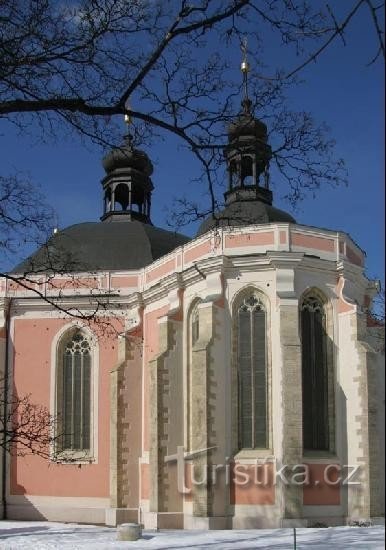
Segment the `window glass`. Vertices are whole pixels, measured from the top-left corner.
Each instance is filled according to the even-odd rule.
[[[316,296],[310,295],[303,300],[301,307],[302,368],[303,417],[303,444],[305,450],[318,450],[325,451],[329,450],[329,418],[328,409],[329,393],[328,389],[329,381],[329,375],[327,351],[326,318],[323,304]]]
[[[61,372],[59,374],[62,378],[61,384],[58,384],[58,412],[61,420],[62,450],[79,450],[84,451],[90,449],[91,399],[91,365],[90,344],[86,337],[79,331],[64,339],[59,359],[60,363],[59,367]]]
[[[267,408],[268,404],[267,395],[268,386],[267,375],[266,330],[266,312],[263,304],[255,294],[250,294],[242,303],[238,309],[237,316],[237,338],[238,342],[237,357],[238,387],[239,449],[247,449],[268,448],[268,419]]]

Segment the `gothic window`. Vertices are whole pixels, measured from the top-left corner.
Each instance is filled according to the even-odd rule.
[[[320,451],[330,451],[330,415],[332,395],[332,376],[328,350],[328,339],[326,329],[326,315],[324,303],[314,292],[304,298],[301,304],[301,325],[302,359],[303,431],[303,445],[305,450]]]
[[[266,309],[256,293],[250,293],[242,302],[237,311],[237,368],[238,390],[238,441],[239,449],[260,449],[268,448],[268,385],[267,374]]]
[[[187,417],[187,448],[191,450],[192,446],[191,438],[192,440],[192,418],[193,414],[192,409],[192,400],[193,402],[192,393],[193,389],[192,384],[193,353],[193,349],[199,338],[199,309],[198,307],[201,302],[199,300],[194,303],[189,316],[189,335],[188,339],[189,343],[189,354],[187,376]]]
[[[61,451],[90,451],[91,447],[91,372],[92,366],[90,342],[82,332],[78,330],[68,334],[63,338],[59,349],[57,383],[57,410],[60,426]]]
[[[191,317],[191,336],[192,346],[194,346],[197,341],[199,337],[199,311],[197,305],[193,309]]]

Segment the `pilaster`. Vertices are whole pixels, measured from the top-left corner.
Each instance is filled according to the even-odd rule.
[[[290,257],[272,261],[276,267],[276,286],[278,299],[281,357],[281,376],[282,428],[282,444],[280,462],[290,470],[297,464],[302,464],[303,458],[302,409],[302,381],[301,350],[299,330],[299,308],[298,299],[295,292],[295,285],[296,267],[301,259],[300,255],[299,258]],[[282,504],[283,508],[282,515],[284,525],[301,520],[303,513],[303,500],[302,487],[291,483],[287,485],[281,482]]]
[[[150,497],[149,508],[150,514],[157,515],[150,520],[158,527],[169,528],[182,526],[182,515],[183,506],[182,495],[178,491],[177,464],[175,458],[178,446],[183,446],[183,434],[182,371],[181,365],[182,343],[182,323],[175,314],[175,309],[171,309],[169,314],[159,319],[159,352],[156,358],[149,363],[150,383],[150,448],[149,457],[150,479]]]
[[[141,416],[142,328],[141,317],[139,314],[135,324],[130,320],[131,330],[122,334],[118,338],[118,362],[115,368],[110,372],[110,508],[106,510],[106,524],[115,526],[119,523],[130,521],[138,521],[139,499],[139,458],[141,451]]]
[[[350,406],[355,432],[348,434],[351,453],[351,460],[358,468],[357,484],[348,486],[348,516],[351,521],[360,520],[367,520],[384,515],[382,488],[383,463],[381,438],[385,435],[379,432],[379,419],[381,403],[379,388],[382,382],[379,370],[383,371],[384,367],[379,354],[369,343],[366,314],[355,311],[351,316],[351,338],[357,353],[357,363],[356,368],[353,372],[353,393]]]
[[[199,314],[199,337],[192,350],[192,448],[194,455],[192,461],[192,467],[195,483],[193,489],[193,516],[207,517],[212,515],[213,495],[209,473],[211,462],[211,452],[210,448],[214,443],[212,436],[213,422],[210,405],[211,349],[214,327],[214,305],[212,301],[202,303],[198,306]]]

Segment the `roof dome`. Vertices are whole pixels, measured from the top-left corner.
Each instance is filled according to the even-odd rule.
[[[105,155],[102,161],[103,166],[107,174],[110,173],[116,169],[127,168],[134,168],[148,176],[150,176],[153,172],[153,166],[147,154],[141,150],[133,148],[132,143],[132,137],[128,134],[124,140],[123,144],[119,147],[115,147]]]
[[[154,261],[190,240],[187,236],[157,228],[149,224],[136,221],[124,221],[111,223],[95,222],[89,222],[73,225],[53,235],[45,245],[15,268],[13,273],[45,272],[67,273],[85,271],[101,271],[139,269],[148,265]]]
[[[267,140],[267,128],[265,124],[261,121],[252,117],[244,115],[240,115],[236,120],[229,124],[228,133],[230,140],[232,140],[241,136],[251,136]]]
[[[278,222],[293,223],[297,221],[288,213],[260,200],[246,200],[233,202],[225,207],[221,212],[217,213],[215,218],[212,214],[200,225],[197,236],[201,235],[216,227],[235,227],[259,224],[265,224]]]
[[[224,209],[209,217],[200,225],[197,235],[199,236],[216,227],[232,227],[281,222],[296,223],[295,219],[288,213],[272,206],[273,195],[269,187],[269,163],[273,153],[267,139],[267,126],[260,120],[254,117],[251,111],[252,104],[247,95],[242,102],[243,110],[228,127],[228,144],[225,150],[228,166],[229,182],[228,191],[224,194],[225,200],[225,205]],[[264,177],[264,186],[261,185],[260,177]]]
[[[229,143],[236,139],[243,136],[257,138],[266,142],[267,140],[267,126],[260,120],[254,117],[248,112],[243,112],[238,115],[236,119],[229,124],[228,129]]]
[[[45,272],[64,273],[127,270],[139,269],[149,265],[156,260],[189,241],[188,237],[174,232],[154,227],[150,217],[151,196],[153,185],[150,176],[153,171],[153,165],[145,152],[133,148],[132,138],[128,133],[120,147],[113,148],[103,159],[103,164],[106,174],[102,181],[104,200],[104,211],[100,222],[89,222],[73,225],[51,236],[46,243],[28,258],[13,269],[15,273],[30,273]]]

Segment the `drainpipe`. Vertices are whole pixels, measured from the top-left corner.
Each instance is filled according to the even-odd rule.
[[[9,390],[8,386],[9,380],[9,354],[10,332],[10,322],[11,298],[9,298],[5,311],[5,358],[4,381],[4,394],[3,411],[2,409],[4,431],[3,436],[2,461],[2,495],[3,519],[7,519],[7,504],[6,495],[7,473],[7,452],[6,447],[7,445],[6,424],[8,408],[8,398]]]

